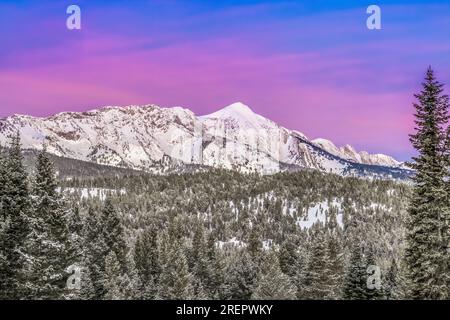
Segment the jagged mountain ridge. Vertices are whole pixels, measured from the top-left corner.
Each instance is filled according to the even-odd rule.
[[[22,115],[14,115],[0,120],[0,143],[5,144],[8,136],[18,131],[21,136],[24,149],[40,150],[45,142],[48,152],[57,156],[111,166],[159,173],[189,165],[231,169],[243,172],[256,172],[267,174],[288,170],[311,169],[346,175],[377,175],[390,176],[405,175],[409,173],[401,167],[401,163],[386,155],[370,155],[365,152],[359,153],[349,146],[338,148],[330,141],[322,139],[310,140],[302,133],[284,128],[274,122],[255,113],[247,106],[241,103],[235,103],[209,115],[197,116],[190,110],[178,107],[170,108],[162,108],[155,105],[116,107],[107,107],[84,112],[63,112],[47,118],[41,118]]]

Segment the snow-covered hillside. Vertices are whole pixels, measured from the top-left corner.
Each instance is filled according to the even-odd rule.
[[[386,155],[371,155],[366,152],[357,152],[350,146],[338,148],[331,141],[320,139],[311,141],[302,133],[284,128],[270,120],[256,114],[247,106],[241,103],[235,103],[209,115],[197,116],[190,110],[178,107],[170,108],[163,108],[153,105],[118,107],[107,107],[79,113],[65,112],[46,118],[16,115],[0,120],[0,143],[4,145],[9,135],[20,132],[24,149],[41,149],[45,141],[48,152],[59,156],[113,166],[130,168],[152,172],[162,172],[161,168],[172,166],[195,165],[232,169],[244,172],[256,172],[267,174],[288,170],[313,169],[345,175],[370,175],[374,172],[378,175],[391,175],[400,172],[401,163]]]

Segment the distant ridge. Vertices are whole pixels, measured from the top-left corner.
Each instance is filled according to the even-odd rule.
[[[387,155],[358,152],[352,147],[348,145],[338,148],[331,141],[323,139],[310,140],[300,132],[284,128],[274,122],[255,113],[245,104],[238,102],[221,109],[209,115],[197,116],[191,111],[180,107],[164,108],[154,105],[115,107],[106,107],[85,112],[63,112],[47,118],[32,117],[25,115],[15,115],[0,120],[0,143],[5,144],[9,135],[18,131],[21,136],[24,149],[40,150],[45,141],[48,152],[57,156],[115,167],[158,173],[180,170],[186,166],[197,166],[229,169],[244,172],[253,172],[268,174],[289,170],[311,169],[343,175],[374,176],[393,178],[410,175],[410,171],[405,169],[401,163]]]

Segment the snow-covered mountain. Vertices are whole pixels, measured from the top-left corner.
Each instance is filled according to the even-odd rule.
[[[312,140],[312,142],[330,153],[344,159],[346,159],[354,162],[372,165],[378,165],[394,167],[400,167],[404,165],[390,156],[382,154],[370,154],[365,151],[358,152],[350,145],[346,145],[339,148],[335,146],[333,142],[322,138]]]
[[[46,118],[16,115],[0,120],[0,143],[4,145],[9,135],[20,132],[24,149],[41,149],[45,142],[48,152],[58,156],[112,166],[129,168],[154,172],[166,172],[170,169],[191,165],[232,169],[244,172],[274,173],[287,170],[312,169],[346,175],[383,175],[394,176],[408,174],[401,167],[401,163],[386,155],[371,155],[366,152],[356,152],[351,146],[337,147],[330,141],[323,139],[310,140],[302,133],[284,128],[270,120],[256,114],[247,106],[241,103],[235,103],[209,115],[197,116],[190,110],[178,107],[170,108],[163,108],[153,105],[118,107],[107,107],[79,113],[65,112]]]

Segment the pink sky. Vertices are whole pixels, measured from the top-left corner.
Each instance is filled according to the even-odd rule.
[[[365,9],[359,7],[320,11],[300,17],[285,11],[283,5],[266,4],[253,7],[208,8],[198,7],[161,11],[161,21],[155,22],[132,8],[122,11],[115,7],[105,11],[102,7],[90,8],[81,32],[70,32],[61,27],[60,17],[51,12],[61,9],[53,4],[36,9],[50,14],[41,19],[37,16],[37,27],[24,24],[20,17],[29,19],[30,11],[20,11],[16,6],[1,8],[0,18],[9,10],[10,25],[0,24],[0,36],[3,35],[4,45],[0,50],[0,117],[17,113],[44,116],[63,111],[81,111],[107,105],[152,104],[187,107],[199,115],[210,113],[239,100],[248,105],[256,112],[288,128],[301,131],[311,138],[328,138],[338,145],[351,144],[360,150],[390,154],[401,160],[407,160],[412,153],[407,134],[412,132],[413,94],[417,91],[426,68],[431,64],[444,82],[450,79],[449,69],[450,37],[449,18],[441,15],[442,7],[410,7],[411,19],[396,5],[384,8],[399,20],[386,19],[384,31],[371,34],[365,27]],[[201,10],[195,15],[188,10]]]

